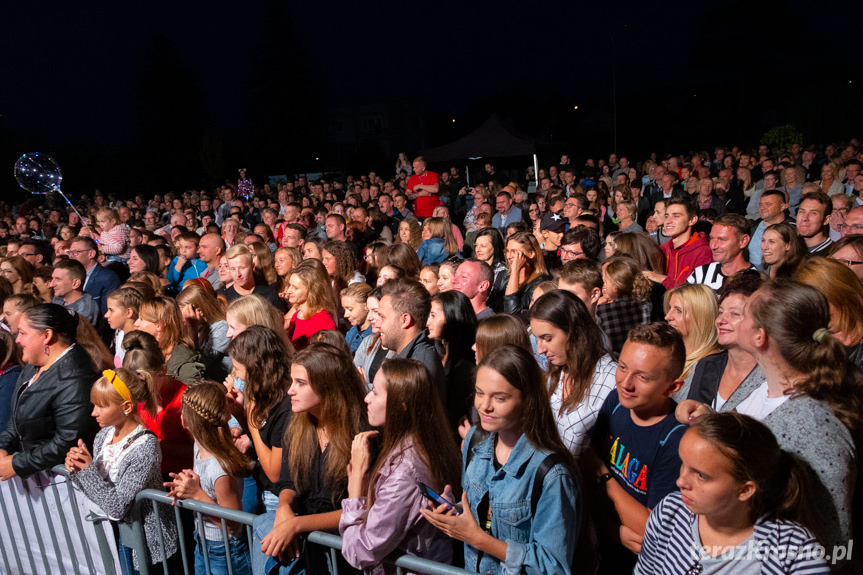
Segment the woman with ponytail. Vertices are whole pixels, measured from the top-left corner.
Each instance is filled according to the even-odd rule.
[[[762,421],[775,435],[781,448],[800,460],[809,473],[814,501],[818,514],[815,522],[809,525],[829,545],[846,543],[851,536],[851,514],[856,472],[856,452],[854,435],[857,431],[863,397],[859,372],[849,360],[844,345],[828,331],[830,312],[827,299],[813,287],[780,278],[769,282],[757,290],[747,301],[738,331],[739,346],[754,357],[759,366],[740,385],[722,407],[722,411],[735,411]],[[679,421],[686,422],[710,409],[695,401],[686,400],[677,407]]]
[[[725,573],[789,573],[826,574],[830,572],[812,532],[804,526],[811,512],[806,497],[805,472],[794,458],[782,450],[768,427],[750,417],[736,413],[715,413],[700,416],[680,441],[679,452],[682,463],[677,484],[681,491],[669,494],[653,509],[649,518],[634,574]],[[755,550],[771,550],[757,554]]]

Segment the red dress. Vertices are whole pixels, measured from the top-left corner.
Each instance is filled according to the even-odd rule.
[[[313,335],[322,330],[335,330],[336,326],[331,314],[326,310],[321,310],[307,319],[300,319],[297,311],[291,318],[287,331],[296,350],[300,350],[308,346]]]

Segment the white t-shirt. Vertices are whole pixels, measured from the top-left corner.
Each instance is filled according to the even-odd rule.
[[[768,398],[768,385],[766,381],[755,390],[736,407],[736,412],[750,416],[760,421],[762,421],[771,413],[789,399],[790,395],[784,395],[774,398]]]
[[[227,474],[220,465],[217,458],[213,456],[201,459],[197,442],[194,445],[194,472],[199,475],[201,488],[216,504],[219,504],[215,490],[215,483],[217,479]],[[222,541],[221,528],[211,522],[204,520],[204,526],[205,538],[210,541]],[[243,484],[241,479],[235,479],[237,484],[236,488],[241,497]]]

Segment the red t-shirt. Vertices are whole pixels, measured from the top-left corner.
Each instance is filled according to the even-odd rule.
[[[414,214],[419,218],[431,217],[435,208],[440,204],[438,195],[433,194],[421,197],[414,200]],[[407,186],[407,191],[412,192],[415,186],[420,184],[425,185],[431,185],[439,183],[439,177],[436,172],[426,171],[422,176],[412,175],[409,180]]]
[[[327,310],[322,310],[307,319],[300,319],[297,311],[291,318],[288,329],[292,342],[296,350],[304,349],[310,342],[311,337],[318,332],[324,330],[336,330],[336,325],[331,315]]]
[[[182,398],[187,386],[178,380],[168,376],[163,383],[160,393],[159,403],[163,405],[163,409],[157,413],[155,417],[150,416],[143,408],[143,404],[139,404],[138,411],[146,427],[155,433],[160,441],[162,452],[161,472],[165,473],[181,471],[185,469],[193,469],[193,441],[187,430],[182,426],[181,419]]]

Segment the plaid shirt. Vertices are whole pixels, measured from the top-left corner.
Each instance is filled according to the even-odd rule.
[[[637,300],[630,296],[624,296],[609,303],[598,305],[596,311],[597,323],[610,339],[613,353],[615,357],[619,356],[629,331],[637,325],[650,323],[650,317],[652,309],[652,305],[649,299]]]

